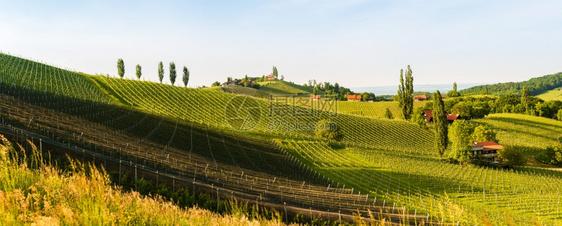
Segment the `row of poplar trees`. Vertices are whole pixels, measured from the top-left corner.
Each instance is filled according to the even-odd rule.
[[[444,103],[441,94],[438,90],[433,95],[433,121],[435,128],[435,137],[434,146],[440,158],[441,159],[447,148],[448,142],[448,123],[446,114],[444,108]],[[408,65],[406,70],[400,69],[400,84],[398,88],[398,99],[400,107],[405,119],[408,120],[412,117],[414,97],[413,96],[413,79],[411,67]]]
[[[169,73],[170,81],[172,85],[175,83],[177,77],[176,66],[174,62],[170,62],[169,69]],[[124,63],[123,59],[119,58],[117,62],[118,75],[122,78],[124,77],[125,73]],[[164,68],[163,63],[161,60],[158,65],[158,75],[160,83],[162,83],[164,76]],[[183,68],[183,79],[184,86],[187,86],[189,79],[190,73],[187,67],[185,65]],[[136,75],[138,79],[140,79],[142,75],[142,68],[138,63],[136,66]]]

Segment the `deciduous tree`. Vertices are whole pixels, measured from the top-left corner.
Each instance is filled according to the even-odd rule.
[[[468,163],[471,159],[472,155],[471,148],[471,139],[470,134],[471,136],[472,129],[468,122],[464,120],[456,120],[449,129],[449,140],[451,141],[452,145],[451,149],[450,158],[454,159],[462,163]]]
[[[184,66],[183,69],[183,82],[185,87],[187,86],[189,79],[190,72],[189,72],[188,68]]]
[[[278,71],[276,67],[274,65],[273,68],[272,74],[276,79],[278,76]]]
[[[498,150],[498,156],[502,161],[503,164],[510,166],[518,165],[522,165],[525,164],[525,158],[522,152],[518,150],[511,148],[503,148],[505,149]]]
[[[120,78],[123,78],[125,73],[124,63],[123,59],[119,58],[117,62],[117,64],[118,74]]]
[[[435,138],[434,147],[438,154],[440,159],[441,159],[447,148],[448,142],[448,123],[446,114],[444,110],[444,103],[442,99],[440,91],[436,91],[433,95],[433,120],[435,128]]]
[[[162,61],[160,61],[158,67],[158,75],[160,83],[162,83],[164,76],[164,70]]]
[[[142,68],[138,63],[136,66],[136,75],[139,80],[140,80],[140,79],[142,75]]]
[[[343,135],[339,129],[336,123],[330,120],[323,120],[319,121],[316,127],[315,133],[317,137],[325,140],[329,142],[338,141],[342,140],[343,139]]]
[[[491,141],[498,142],[498,140],[496,137],[496,132],[490,128],[487,128],[489,127],[482,125],[480,125],[476,127],[475,126],[473,134],[471,136],[471,141],[474,142],[482,142]]]
[[[409,120],[413,111],[413,82],[412,71],[409,64],[404,76],[404,70],[400,70],[400,84],[398,90],[398,97],[399,105],[406,120]]]
[[[175,64],[174,62],[170,62],[169,70],[170,72],[170,80],[172,85],[174,85],[177,75],[176,74],[176,69]]]

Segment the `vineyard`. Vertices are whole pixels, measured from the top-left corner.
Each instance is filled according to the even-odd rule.
[[[435,221],[458,222],[463,225],[479,224],[480,217],[487,217],[493,222],[507,222],[509,217],[517,225],[527,225],[536,222],[549,225],[560,220],[561,208],[562,172],[534,169],[524,169],[516,171],[454,165],[410,152],[392,152],[354,148],[335,149],[321,142],[315,141],[294,141],[284,140],[278,142],[302,161],[312,166],[312,168],[342,184],[353,187],[359,192],[375,198],[377,205],[414,210],[414,213],[426,213],[433,217]]]
[[[531,154],[535,153],[549,145],[559,144],[558,137],[562,135],[562,122],[552,119],[527,115],[517,114],[493,114],[482,119],[472,120],[478,124],[483,124],[495,129],[497,132],[497,137],[500,143],[520,150]]]
[[[287,212],[326,219],[352,221],[354,214],[368,219],[370,214],[397,224],[422,224],[426,223],[479,224],[488,221],[501,225],[513,222],[518,225],[537,223],[550,225],[560,222],[562,173],[545,169],[527,168],[508,170],[456,165],[438,160],[433,150],[433,132],[403,120],[380,119],[388,107],[396,119],[402,117],[396,102],[339,102],[300,100],[289,94],[278,99],[254,98],[262,93],[240,87],[192,89],[150,82],[81,74],[0,53],[0,132],[51,143],[67,149],[77,155],[88,156],[108,168],[109,173],[122,177],[121,165],[130,169],[127,173],[137,179],[141,175],[172,186],[183,184],[193,190],[205,191],[218,200],[232,197],[279,209],[287,218]],[[562,128],[562,123],[547,119],[521,115],[498,114],[474,121],[497,129],[500,143],[519,147],[533,151],[555,141]],[[344,135],[343,140],[334,146],[315,138],[315,123],[323,119],[332,119]],[[294,84],[280,81],[262,85],[281,94],[307,93]],[[106,162],[113,162],[120,167],[110,166]],[[424,102],[416,102],[415,108],[421,106]]]
[[[267,81],[265,82],[260,82],[259,84],[261,85],[260,90],[274,94],[312,94],[313,90],[313,87],[306,87],[283,81]],[[323,95],[323,91],[319,90],[317,95]]]
[[[399,107],[398,102],[394,101],[388,102],[361,102],[347,101],[343,101],[338,103],[338,113],[373,118],[385,118],[385,113],[387,108],[389,109],[393,117],[393,118],[402,119],[404,118],[402,113]],[[414,109],[417,109],[418,107],[422,107],[428,102],[421,101],[414,101]]]

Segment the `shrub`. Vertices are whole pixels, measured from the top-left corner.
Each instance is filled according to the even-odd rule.
[[[504,164],[511,167],[511,166],[518,165],[524,165],[525,163],[525,158],[522,152],[518,150],[511,148],[506,148],[498,151],[498,157],[502,160],[503,164]]]
[[[535,158],[540,162],[547,164],[557,165],[561,165],[562,163],[562,145],[557,145],[553,146],[549,146],[538,154]]]
[[[343,135],[339,129],[336,123],[330,120],[320,120],[317,125],[315,132],[316,136],[329,142],[338,141],[342,140],[343,139]]]

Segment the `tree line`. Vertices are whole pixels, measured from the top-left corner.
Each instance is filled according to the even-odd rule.
[[[176,66],[174,62],[170,62],[169,65],[169,76],[171,84],[174,85],[176,81],[177,77]],[[119,58],[117,62],[117,68],[118,74],[120,78],[123,78],[125,74],[125,66],[124,62],[122,58]],[[187,87],[189,80],[190,73],[188,68],[185,65],[183,68],[183,75],[182,80],[185,87]],[[161,60],[158,65],[158,77],[161,84],[163,80],[165,72],[164,69],[163,63]],[[136,66],[136,76],[139,81],[142,75],[142,68],[138,63]]]
[[[562,72],[553,74],[545,75],[541,77],[532,78],[526,81],[520,82],[513,82],[499,83],[491,85],[484,85],[476,86],[466,89],[460,91],[461,94],[484,94],[503,95],[510,94],[517,95],[522,91],[524,87],[527,87],[530,95],[537,95],[550,90],[557,88],[562,87]]]

